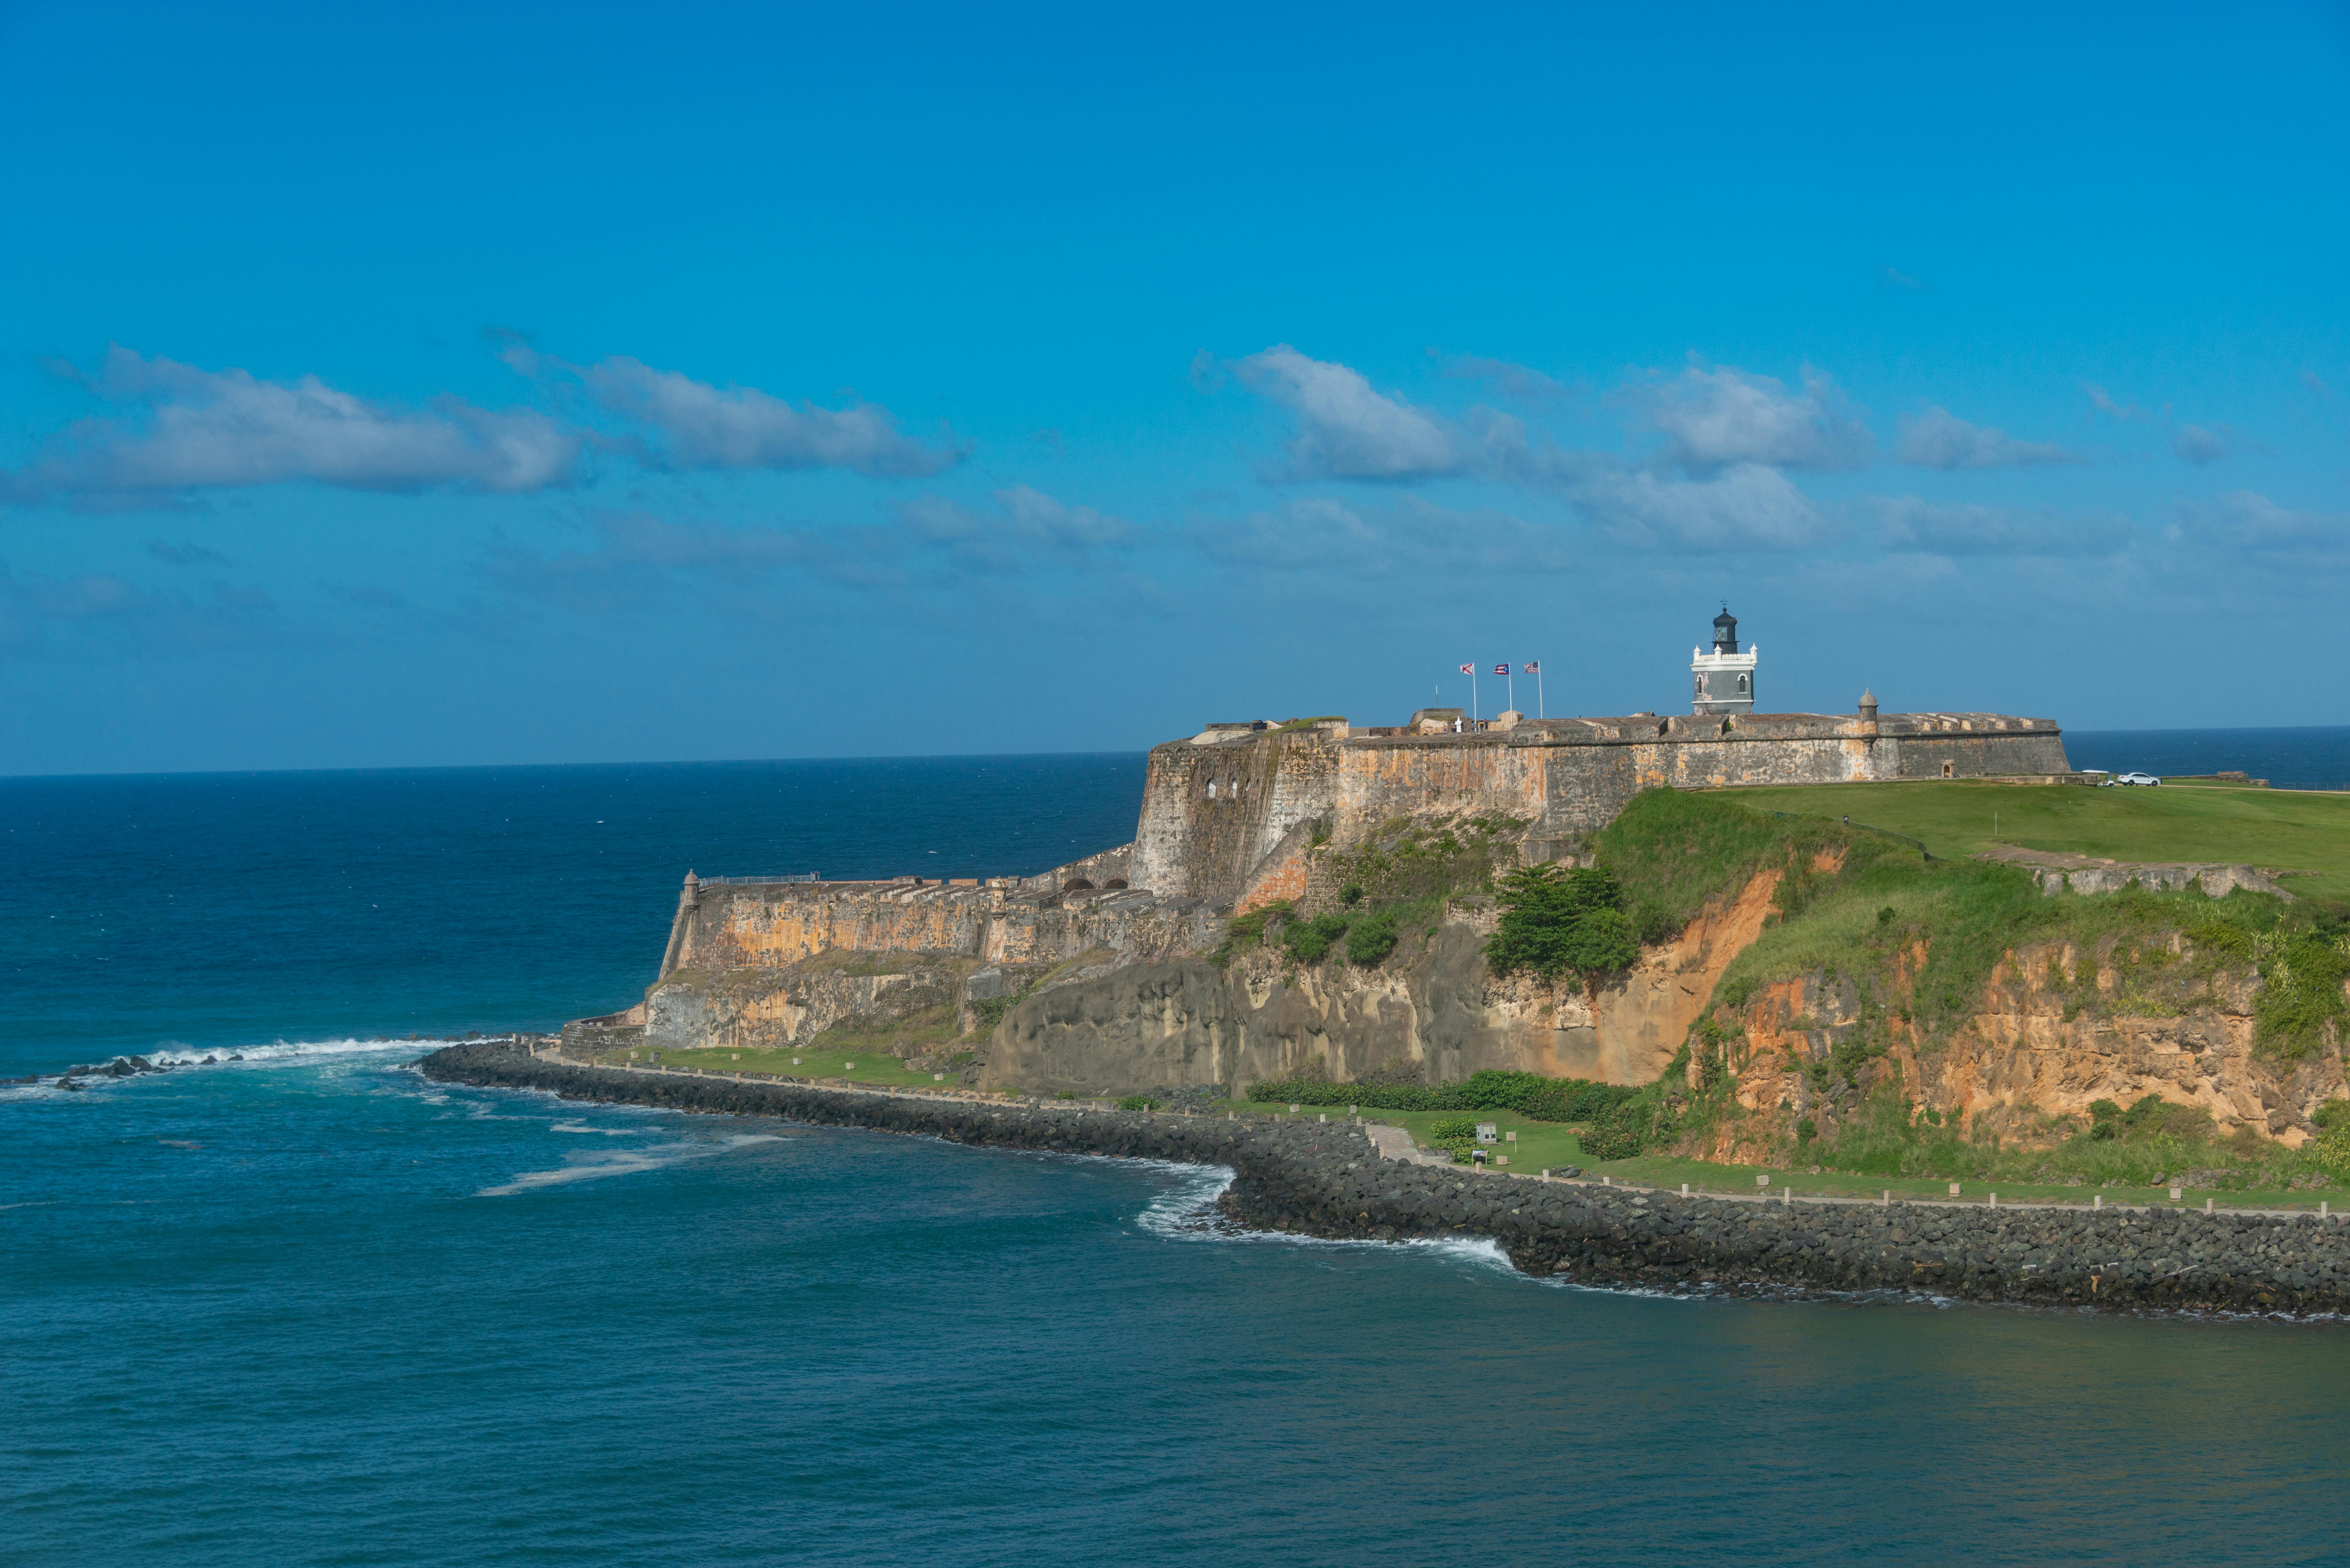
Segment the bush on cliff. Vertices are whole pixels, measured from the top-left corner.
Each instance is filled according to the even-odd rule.
[[[1281,940],[1289,955],[1301,964],[1311,965],[1321,961],[1338,940],[1346,935],[1351,923],[1347,918],[1333,914],[1325,914],[1305,920],[1291,919],[1281,930]]]
[[[1639,1092],[1629,1087],[1572,1078],[1560,1079],[1527,1073],[1488,1069],[1455,1083],[1430,1086],[1422,1083],[1373,1082],[1336,1083],[1317,1078],[1262,1082],[1248,1090],[1250,1097],[1262,1102],[1325,1106],[1355,1105],[1375,1109],[1408,1111],[1454,1110],[1512,1110],[1534,1120],[1559,1123],[1583,1122],[1603,1117]]]
[[[1487,962],[1497,974],[1527,970],[1549,979],[1569,971],[1589,981],[1630,968],[1639,958],[1639,930],[1623,909],[1625,891],[1612,873],[1602,867],[1563,869],[1553,862],[1521,868],[1503,877],[1495,897],[1502,911],[1496,934],[1486,945]]]

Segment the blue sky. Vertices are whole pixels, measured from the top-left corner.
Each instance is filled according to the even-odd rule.
[[[2349,23],[2342,7],[1717,8],[955,10],[754,7],[125,6],[0,4],[0,773],[1134,749],[1213,720],[1339,711],[1367,724],[1466,696],[1458,664],[1541,659],[1553,713],[1681,707],[1688,650],[1726,597],[1760,649],[1765,708],[2001,709],[2085,728],[2350,722],[2309,650],[2337,641],[2350,574]]]

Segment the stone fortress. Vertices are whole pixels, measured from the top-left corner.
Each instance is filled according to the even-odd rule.
[[[1715,620],[1712,649],[1695,651],[1691,712],[1530,720],[1513,711],[1486,721],[1453,709],[1422,709],[1402,726],[1357,728],[1339,717],[1212,723],[1151,751],[1135,840],[1035,876],[942,880],[909,877],[863,882],[686,876],[658,981],[644,1003],[571,1030],[659,1045],[802,1044],[832,1025],[955,1005],[967,1032],[987,1015],[982,1004],[1017,994],[1049,970],[1055,989],[1089,979],[1121,985],[1149,965],[1195,989],[1229,917],[1278,899],[1311,898],[1319,843],[1350,847],[1399,817],[1503,816],[1524,826],[1516,851],[1526,864],[1571,856],[1642,789],[1963,778],[2050,781],[2071,777],[2058,726],[2050,720],[1963,712],[1884,714],[1866,693],[1852,715],[1754,712],[1757,650],[1739,651],[1736,620],[1726,610]],[[1408,1054],[1436,1051],[1415,1023]],[[1168,1029],[1182,1007],[1161,996]],[[1216,1082],[1230,1067],[1217,1045]]]

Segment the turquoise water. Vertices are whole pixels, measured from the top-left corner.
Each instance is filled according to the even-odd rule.
[[[408,1067],[422,1044],[366,1045],[354,1035],[546,1019],[629,998],[655,958],[681,865],[798,867],[836,818],[828,873],[897,870],[934,847],[962,873],[1031,866],[1003,841],[1130,824],[1139,758],[938,763],[897,783],[846,764],[779,783],[773,770],[575,770],[234,781],[112,781],[112,793],[0,783],[13,826],[0,941],[16,982],[6,1049],[26,1067],[170,1040],[247,1059],[64,1094],[0,1088],[0,1558],[22,1563],[1161,1563],[2337,1561],[2343,1547],[2350,1339],[2334,1324],[2100,1318],[1909,1303],[1684,1301],[1580,1291],[1515,1276],[1485,1245],[1347,1246],[1230,1235],[1207,1223],[1214,1173],[951,1147],[850,1131],[614,1108],[428,1085]],[[941,790],[987,802],[992,826],[906,807]]]

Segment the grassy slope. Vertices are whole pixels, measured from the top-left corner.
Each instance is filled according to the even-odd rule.
[[[1937,856],[1959,858],[1989,847],[1996,841],[2034,849],[2137,861],[2225,861],[2311,872],[2288,883],[2293,891],[2350,898],[2350,794],[2177,784],[2156,788],[2006,785],[1955,781],[1740,789],[1731,797],[1756,807],[1813,816],[1850,818],[1922,839]]]
[[[1786,1165],[1896,1186],[1937,1175],[2020,1185],[2144,1189],[2162,1172],[2213,1170],[2213,1187],[2262,1189],[2304,1172],[2305,1162],[2265,1140],[2212,1142],[2208,1127],[2136,1130],[2114,1142],[2064,1137],[2054,1150],[2010,1149],[1918,1117],[1898,1085],[1849,1098],[1873,1080],[1898,1019],[1911,1021],[1928,1047],[1968,1026],[1982,985],[2001,954],[2026,942],[2067,940],[2103,958],[2120,981],[2111,995],[2098,990],[2094,962],[2043,976],[2069,1011],[2171,1013],[2196,1005],[2221,969],[2248,963],[2262,943],[2331,938],[2344,911],[2325,898],[2288,905],[2245,892],[2215,901],[2194,892],[2045,898],[2022,870],[1953,858],[1927,863],[1895,841],[1846,829],[1825,812],[1866,795],[1901,805],[1913,815],[1895,827],[1924,836],[1949,829],[1929,815],[1940,809],[1963,826],[1970,801],[2024,799],[2053,824],[2077,808],[2107,832],[2152,807],[2152,791],[1934,785],[1644,794],[1600,837],[1599,851],[1636,897],[1686,911],[1693,899],[1727,891],[1761,868],[1781,869],[1780,916],[1725,972],[1712,1023],[1691,1040],[1706,1085],[1692,1093],[1671,1072],[1654,1087],[1677,1137],[1690,1137],[1719,1117],[1738,1115],[1718,1070],[1741,1006],[1759,984],[1808,973],[1856,982],[1861,1000],[1860,1025],[1811,1068],[1815,1093],[1845,1095],[1836,1147],[1790,1145],[1775,1158]],[[2341,1012],[2339,988],[2324,983],[2307,1017],[2270,1009],[2300,984],[2262,991],[2262,1047],[2293,1056],[2315,1047],[2321,1017]],[[2165,800],[2156,821],[2243,820],[2207,801]],[[1913,988],[1893,983],[1897,957],[1924,942],[1929,956]],[[1822,815],[1770,815],[1773,794]],[[1692,1162],[1673,1161],[1674,1179],[1712,1184]],[[1835,871],[1812,869],[1842,838],[1845,854]],[[2211,792],[2252,796],[2251,820],[2271,805],[2270,792]],[[2172,951],[2173,932],[2193,936],[2185,954]],[[1636,1161],[1600,1166],[1634,1175]],[[2205,839],[2195,857],[2215,858]]]

